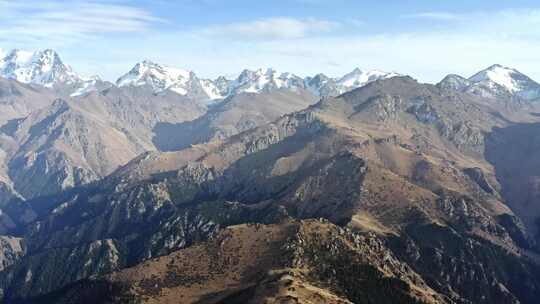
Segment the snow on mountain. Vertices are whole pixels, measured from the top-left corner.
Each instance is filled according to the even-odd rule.
[[[129,72],[118,79],[116,83],[118,87],[150,85],[156,94],[169,90],[184,96],[197,97],[212,101],[223,100],[229,96],[244,93],[253,93],[257,94],[279,89],[295,91],[301,89],[306,89],[318,96],[335,96],[362,86],[372,81],[400,75],[396,73],[388,73],[375,70],[366,72],[356,69],[350,73],[340,78],[330,78],[322,74],[311,77],[303,78],[291,73],[283,73],[271,68],[252,70],[244,69],[236,79],[230,80],[222,76],[214,80],[198,78],[193,72],[161,65],[150,61],[144,61],[139,63]]]
[[[441,88],[448,90],[454,90],[461,91],[465,89],[471,85],[471,81],[461,76],[454,74],[449,74],[437,85]]]
[[[116,85],[120,87],[149,85],[156,94],[171,91],[186,96],[209,102],[219,101],[231,95],[243,93],[263,93],[278,89],[295,90],[306,89],[318,96],[335,96],[362,86],[369,82],[399,75],[375,70],[365,72],[357,68],[350,73],[340,78],[331,78],[321,74],[312,77],[302,78],[291,73],[282,73],[271,68],[254,70],[245,70],[233,81],[221,76],[214,80],[198,78],[192,71],[162,65],[146,60],[136,64],[128,73],[117,79]],[[104,83],[96,77],[86,78],[75,73],[69,65],[64,64],[59,55],[54,51],[49,49],[41,51],[31,52],[16,49],[8,52],[0,49],[0,77],[13,79],[23,83],[31,83],[57,89],[73,97],[84,95],[96,90]]]
[[[389,73],[376,70],[365,72],[359,69],[357,69],[340,78],[331,78],[323,74],[319,74],[313,77],[302,78],[290,73],[281,73],[271,68],[267,69],[261,69],[254,71],[248,70],[244,70],[236,80],[230,82],[229,94],[236,94],[245,92],[250,93],[257,93],[266,92],[276,89],[286,89],[291,90],[306,89],[318,96],[335,96],[360,87],[368,83],[377,80],[400,75],[396,73]]]
[[[232,81],[223,76],[221,76],[212,82],[215,87],[219,93],[220,96],[228,96],[230,92],[231,86]]]
[[[27,84],[35,84],[50,88],[54,88],[58,93],[69,95],[73,97],[86,94],[97,89],[97,84],[101,80],[96,76],[88,78],[79,75],[73,71],[71,67],[63,62],[58,53],[53,50],[49,49],[33,52],[16,49],[6,52],[0,49],[0,77],[11,79]]]
[[[15,49],[0,57],[0,76],[7,78],[16,80],[23,83],[27,83],[38,84],[47,87],[53,87],[59,84],[74,84],[86,80],[72,71],[71,67],[63,63],[58,54],[54,51],[49,49],[41,51],[31,52]]]
[[[160,65],[150,61],[146,60],[136,64],[132,70],[117,80],[117,84],[119,87],[130,86],[135,86],[150,85],[157,92],[161,92],[167,90],[171,90],[181,95],[187,95],[187,85],[194,75],[193,75],[191,71],[175,68]]]
[[[323,96],[336,96],[363,86],[371,82],[381,79],[389,78],[401,75],[393,72],[390,73],[377,70],[363,71],[357,68],[351,72],[339,78],[331,78],[323,74],[319,74],[313,77],[307,77],[305,80],[305,84],[306,88],[316,95]]]
[[[214,81],[207,79],[201,79],[200,82],[202,88],[210,100],[218,100],[223,99],[226,95],[227,91],[226,90],[225,95],[219,87],[218,87]]]
[[[294,90],[305,87],[302,78],[290,73],[281,73],[271,68],[267,69],[260,69],[255,71],[245,70],[239,75],[239,77],[230,84],[230,92],[235,94],[242,93],[256,93],[267,92],[276,89],[285,89]]]
[[[118,79],[116,83],[118,87],[139,86],[149,85],[155,93],[162,93],[168,90],[183,96],[188,96],[203,100],[216,100],[224,98],[212,80],[200,79],[191,71],[162,65],[147,60],[138,63],[126,74]]]
[[[79,83],[77,87],[74,92],[70,94],[71,97],[75,97],[85,95],[89,93],[97,90],[98,82],[102,81],[101,80],[98,76],[94,76]]]
[[[323,97],[326,96],[336,96],[342,93],[342,90],[337,83],[337,81],[335,78],[331,78],[322,73],[316,75],[312,77],[307,77],[304,79],[304,83],[307,90],[309,90],[312,94]]]
[[[540,100],[540,84],[515,69],[496,64],[488,68],[477,73],[468,79],[460,76],[452,74],[445,77],[437,86],[443,89],[465,92],[489,98],[493,98],[505,100],[516,98],[524,100],[533,101]]]
[[[540,84],[515,69],[496,64],[482,71],[481,71],[469,78],[469,81],[476,83],[480,83],[487,87],[495,89],[502,87],[513,95],[520,97],[527,100],[532,100],[540,98]]]
[[[479,72],[473,76],[468,79],[473,82],[487,81],[485,80],[491,81],[505,88],[510,92],[515,93],[519,90],[519,86],[517,82],[512,75],[520,73],[513,69],[504,67],[500,65],[493,65],[487,69]]]
[[[375,81],[381,79],[390,78],[395,76],[399,76],[399,74],[393,72],[389,73],[377,70],[363,71],[358,68],[356,69],[337,80],[337,84],[344,90],[346,91],[360,87],[370,82]]]

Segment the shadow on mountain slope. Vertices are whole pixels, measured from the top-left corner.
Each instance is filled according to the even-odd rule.
[[[501,186],[501,193],[511,208],[524,222],[530,232],[538,242],[538,237],[540,217],[540,153],[540,123],[535,123],[531,124],[515,124],[505,128],[496,128],[487,136],[485,151],[486,158],[494,167],[496,172],[496,176]]]
[[[191,145],[205,142],[210,139],[212,134],[211,130],[207,125],[208,122],[206,116],[192,121],[175,124],[171,123],[157,123],[153,130],[155,135],[152,139],[155,146],[161,151],[178,151],[187,148]]]
[[[181,123],[157,123],[154,129],[153,143],[160,151],[177,151],[189,147],[193,144],[198,144],[216,140],[222,140],[234,135],[274,121],[283,115],[295,112],[304,109],[317,102],[319,98],[304,90],[294,92],[283,90],[272,91],[259,94],[245,93],[233,96],[218,104],[211,106],[207,113],[195,120]]]

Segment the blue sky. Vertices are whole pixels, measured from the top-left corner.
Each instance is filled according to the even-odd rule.
[[[540,81],[540,4],[536,1],[420,1],[284,0],[264,1],[242,0],[204,0],[154,1],[104,0],[85,1],[37,0],[13,1],[0,0],[0,48],[5,50],[13,48],[33,49],[54,48],[79,73],[88,75],[97,74],[108,80],[113,80],[129,70],[136,62],[147,59],[172,66],[190,69],[202,77],[232,76],[244,68],[272,67],[302,75],[310,75],[321,71],[332,76],[342,75],[356,67],[364,69],[378,69],[408,74],[422,81],[436,82],[450,72],[467,76],[494,63],[498,63],[516,68]]]

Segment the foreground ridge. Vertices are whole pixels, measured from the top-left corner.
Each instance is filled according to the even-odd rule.
[[[185,303],[281,303],[286,300],[303,303],[358,303],[364,301],[374,301],[378,303],[448,303],[445,299],[429,288],[416,273],[406,265],[401,264],[375,235],[359,235],[324,221],[287,222],[273,225],[247,224],[225,229],[208,242],[177,252],[107,276],[79,282],[63,290],[36,300],[34,302],[83,303],[89,294],[94,296],[92,301],[109,302],[128,301],[146,303],[160,303],[174,301]],[[98,301],[96,295],[101,297]]]

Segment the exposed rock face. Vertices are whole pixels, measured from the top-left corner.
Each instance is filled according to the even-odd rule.
[[[3,290],[4,297],[15,297],[19,294],[39,294],[55,288],[55,287],[87,277],[93,273],[105,273],[117,269],[122,263],[120,253],[114,241],[110,240],[100,240],[86,244],[73,251],[62,248],[51,248],[45,254],[34,256],[26,262],[33,267],[25,267],[17,269],[17,277],[12,278],[16,284],[20,286],[20,289],[14,290]],[[50,280],[50,277],[56,277],[58,280]],[[69,265],[69,267],[59,267],[59,265]]]
[[[534,303],[532,294],[539,292],[536,283],[531,284],[532,291],[523,292],[520,287],[521,283],[519,278],[535,276],[538,266],[534,264],[524,263],[514,256],[481,240],[476,240],[469,238],[464,238],[450,228],[433,225],[407,232],[413,238],[407,245],[401,244],[405,261],[411,264],[428,283],[433,288],[448,295],[454,301],[460,303],[488,303],[492,302],[503,303]],[[506,267],[500,267],[501,261],[508,263]],[[469,288],[473,284],[479,288]],[[495,274],[500,271],[503,275]]]
[[[464,173],[477,183],[479,187],[487,193],[491,194],[495,194],[496,190],[492,187],[490,183],[487,179],[483,172],[480,168],[466,168],[465,170],[464,168]]]
[[[25,251],[22,239],[9,236],[0,236],[0,271],[4,270],[5,268],[10,266],[14,264],[23,256]]]
[[[462,91],[464,90],[471,85],[471,81],[461,76],[453,74],[449,75],[447,75],[441,82],[437,84],[437,86],[444,90],[453,91]]]
[[[316,94],[322,97],[337,96],[341,94],[342,90],[340,89],[336,79],[331,78],[323,74],[318,74],[313,77],[309,77],[305,79],[306,90],[307,89]]]

